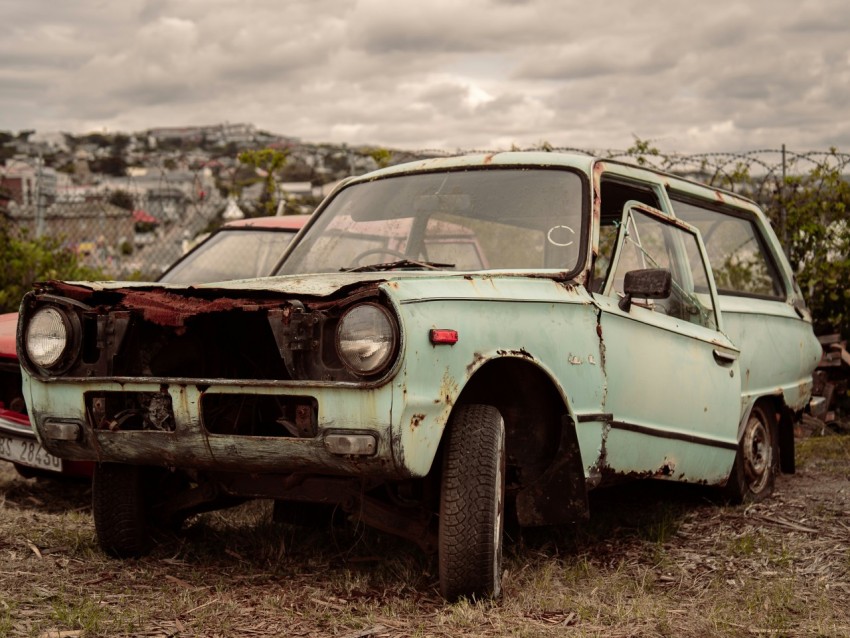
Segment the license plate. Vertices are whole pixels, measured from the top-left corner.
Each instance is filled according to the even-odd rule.
[[[0,435],[0,459],[4,459],[18,464],[50,471],[62,472],[62,459],[49,454],[36,440],[18,438],[6,435]]]

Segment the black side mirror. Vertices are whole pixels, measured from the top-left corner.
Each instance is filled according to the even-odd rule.
[[[624,297],[620,299],[618,306],[623,312],[629,312],[633,297],[644,299],[663,299],[670,296],[672,285],[672,277],[670,271],[663,269],[642,269],[626,272],[624,279]]]

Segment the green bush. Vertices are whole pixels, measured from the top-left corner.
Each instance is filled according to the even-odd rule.
[[[88,280],[104,279],[103,274],[99,270],[91,268],[79,263],[78,256],[71,250],[62,247],[58,239],[51,237],[29,238],[27,234],[18,232],[5,221],[0,220],[0,280],[0,311],[5,312],[17,311],[22,297],[27,291],[31,290],[34,282],[53,279]]]
[[[783,236],[788,256],[807,303],[813,315],[817,333],[840,332],[846,337],[850,337],[850,247],[850,184],[842,175],[838,163],[830,164],[825,162],[816,166],[806,174],[786,177],[782,187],[766,194],[761,201],[779,234]]]

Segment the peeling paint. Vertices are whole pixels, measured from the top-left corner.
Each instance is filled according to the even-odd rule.
[[[674,475],[676,464],[674,461],[665,458],[664,464],[656,471],[655,476],[660,477],[670,477]]]

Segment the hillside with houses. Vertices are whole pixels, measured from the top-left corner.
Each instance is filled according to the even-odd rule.
[[[0,132],[0,215],[20,233],[30,237],[50,236],[108,277],[153,278],[175,260],[202,234],[231,219],[264,214],[309,213],[341,178],[374,170],[380,166],[423,156],[372,147],[353,147],[303,143],[299,139],[263,131],[250,124],[219,124],[207,126],[156,128],[134,133],[94,133],[83,135],[29,131]],[[263,168],[240,161],[240,155],[265,149],[285,157],[282,167],[270,176]]]

